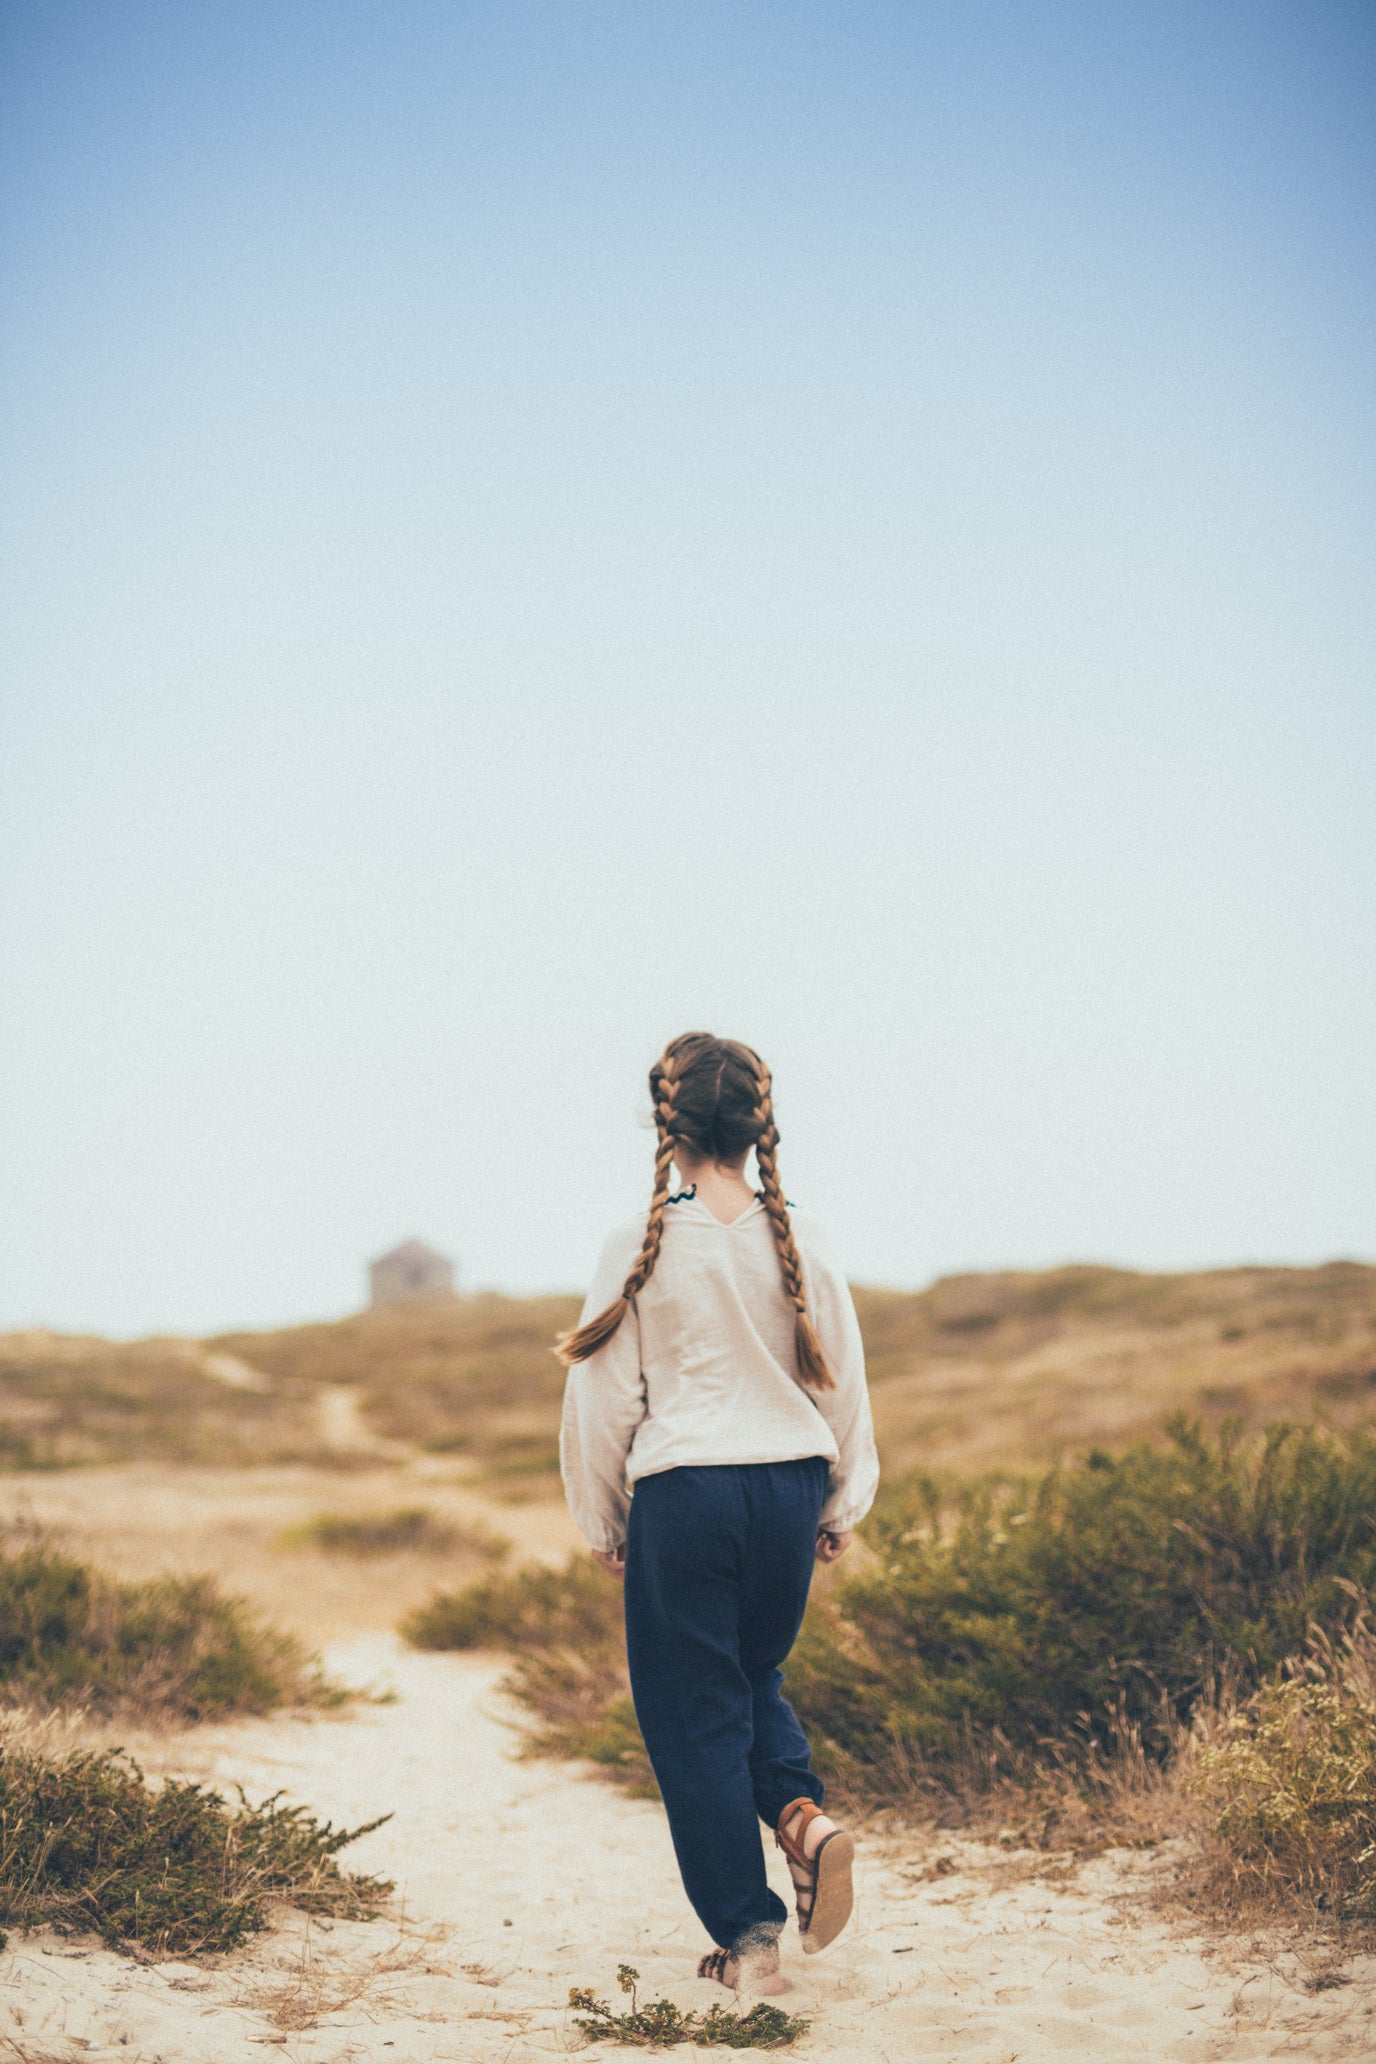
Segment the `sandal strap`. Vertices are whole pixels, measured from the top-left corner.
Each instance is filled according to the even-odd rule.
[[[812,1875],[815,1859],[806,1854],[802,1845],[809,1822],[822,1815],[822,1808],[810,1797],[804,1796],[790,1803],[780,1815],[775,1831],[776,1842],[788,1858]],[[801,1812],[802,1818],[796,1836],[784,1832],[784,1824]]]

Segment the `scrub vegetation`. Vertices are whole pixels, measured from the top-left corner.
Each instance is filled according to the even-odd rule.
[[[133,1761],[117,1752],[75,1753],[57,1759],[9,1748],[0,1755],[0,1923],[23,1930],[49,1924],[65,1932],[93,1931],[112,1946],[163,1958],[234,1949],[251,1933],[268,1927],[273,1900],[335,1918],[371,1919],[392,1888],[389,1881],[340,1871],[339,1851],[379,1824],[339,1830],[275,1796],[253,1807],[240,1795],[237,1809],[200,1784],[171,1781],[153,1788]]]
[[[1125,1724],[1139,1733],[1148,1754],[1164,1755],[1200,1700],[1254,1686],[1301,1648],[1310,1624],[1338,1630],[1352,1617],[1354,1596],[1376,1583],[1376,1441],[1280,1426],[1246,1446],[1177,1421],[1168,1445],[1138,1444],[1118,1458],[1094,1449],[1082,1463],[1032,1479],[944,1486],[920,1477],[896,1488],[867,1529],[868,1564],[821,1596],[790,1670],[791,1691],[841,1763],[870,1766],[898,1743],[939,1772],[958,1763],[971,1734],[1025,1753],[1047,1740],[1109,1747]]]
[[[94,1931],[112,1945],[161,1956],[230,1949],[267,1924],[273,1899],[340,1917],[367,1918],[391,1888],[378,1879],[346,1876],[334,1859],[364,1829],[336,1830],[277,1797],[229,1808],[221,1796],[195,1783],[148,1784],[137,1764],[116,1750],[51,1753],[43,1746],[47,1714],[66,1714],[82,1728],[115,1720],[162,1727],[267,1711],[286,1705],[339,1705],[347,1695],[331,1687],[295,1641],[265,1626],[207,1577],[167,1577],[140,1583],[115,1581],[37,1536],[17,1533],[0,1549],[0,1687],[11,1712],[0,1753],[0,1924],[23,1929],[49,1924],[65,1931]]]
[[[40,1538],[17,1535],[0,1547],[0,1701],[40,1710],[77,1707],[89,1714],[164,1723],[197,1722],[236,1713],[263,1713],[284,1705],[339,1704],[344,1695],[330,1688],[297,1641],[260,1623],[242,1602],[222,1593],[210,1576],[164,1577],[138,1583],[113,1580]]]
[[[1376,1726],[1364,1601],[1376,1584],[1376,1440],[1280,1425],[1251,1442],[1177,1421],[1166,1444],[1138,1443],[1117,1459],[1102,1451],[1031,1478],[906,1479],[886,1492],[851,1573],[842,1565],[819,1583],[786,1682],[827,1778],[852,1808],[891,1807],[970,1819],[1017,1817],[1018,1837],[1052,1845],[1159,1828],[1172,1818],[1163,1794],[1194,1797],[1211,1816],[1221,1873],[1234,1887],[1326,1899],[1335,1911],[1368,1912],[1376,1873]],[[540,1750],[589,1758],[640,1790],[652,1785],[627,1693],[618,1590],[584,1557],[560,1571],[518,1571],[437,1599],[406,1623],[408,1637],[424,1647],[502,1647],[513,1653],[511,1687],[532,1713],[532,1741]]]

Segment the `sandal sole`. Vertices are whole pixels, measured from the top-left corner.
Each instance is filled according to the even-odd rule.
[[[838,1937],[851,1917],[854,1901],[853,1876],[854,1839],[847,1831],[841,1830],[825,1838],[816,1854],[815,1890],[807,1928],[800,1932],[804,1953],[814,1954],[825,1948]]]

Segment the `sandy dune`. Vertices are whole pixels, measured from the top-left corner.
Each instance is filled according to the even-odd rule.
[[[635,2054],[583,2042],[563,2004],[574,1983],[613,1995],[618,1962],[636,1964],[649,1992],[704,2006],[725,1996],[693,1975],[704,1942],[678,1888],[662,1814],[564,1766],[515,1760],[516,1740],[491,1661],[407,1653],[390,1636],[372,1633],[331,1650],[330,1668],[356,1682],[390,1680],[400,1696],[342,1719],[253,1721],[139,1746],[150,1767],[243,1782],[252,1796],[281,1787],[332,1819],[357,1822],[392,1807],[396,1818],[351,1851],[358,1864],[396,1877],[400,1895],[391,1921],[323,1927],[295,1915],[243,1954],[198,1965],[146,1965],[50,1936],[17,1937],[0,1960],[0,2055],[42,2064],[117,2057],[138,2064],[245,2064],[273,2054],[305,2060],[386,2059],[395,2064],[517,2064],[576,2051],[589,2058]],[[812,2031],[790,2054],[831,2064],[902,2064],[926,2058],[981,2064],[1050,2064],[1051,2059],[1133,2060],[1359,2059],[1376,2055],[1376,1958],[1348,1964],[1345,1983],[1312,1992],[1296,1956],[1205,1944],[1134,1906],[1132,1895],[1164,1860],[1123,1853],[1100,1860],[1062,1884],[1023,1874],[1015,1860],[946,1841],[955,1868],[931,1876],[931,1855],[904,1841],[862,1843],[861,1905],[854,1928],[826,1957],[806,1959],[788,1945],[789,2010],[813,2016]]]

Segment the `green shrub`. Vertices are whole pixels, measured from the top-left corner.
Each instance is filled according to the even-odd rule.
[[[335,1861],[340,1850],[377,1825],[339,1831],[275,1796],[252,1808],[241,1794],[238,1812],[200,1784],[173,1782],[152,1789],[135,1763],[118,1753],[75,1753],[59,1760],[13,1749],[0,1754],[0,1922],[24,1929],[50,1924],[67,1931],[90,1930],[117,1948],[137,1944],[150,1956],[178,1956],[237,1947],[247,1934],[267,1927],[269,1901],[278,1898],[305,1910],[350,1919],[370,1919],[392,1887],[383,1879],[345,1874]]]
[[[261,1625],[242,1602],[222,1595],[210,1577],[167,1577],[141,1583],[117,1583],[39,1539],[0,1553],[0,1696],[7,1704],[80,1705],[98,1713],[126,1712],[194,1722],[233,1712],[261,1713],[287,1703],[338,1703],[296,1641]]]
[[[1138,1445],[1116,1460],[1096,1450],[1082,1463],[1025,1485],[979,1482],[959,1492],[949,1513],[933,1487],[918,1480],[894,1493],[866,1532],[877,1562],[818,1599],[789,1667],[790,1693],[807,1723],[852,1759],[876,1763],[895,1744],[906,1745],[937,1768],[967,1753],[971,1736],[999,1737],[1018,1750],[1090,1738],[1105,1746],[1126,1726],[1138,1729],[1149,1752],[1164,1754],[1199,1697],[1225,1676],[1246,1688],[1300,1647],[1311,1622],[1334,1629],[1352,1614],[1352,1586],[1376,1588],[1376,1441],[1281,1426],[1247,1451],[1177,1421],[1168,1448]]]
[[[456,1592],[438,1594],[426,1605],[415,1610],[402,1622],[401,1633],[416,1647],[435,1650],[491,1647],[515,1651],[548,1647],[598,1647],[623,1625],[620,1587],[586,1555],[574,1555],[561,1570],[535,1564],[492,1576]]]
[[[1232,1718],[1222,1739],[1201,1748],[1185,1778],[1186,1788],[1202,1797],[1214,1814],[1214,1831],[1234,1885],[1243,1892],[1268,1898],[1309,1898],[1338,1915],[1376,1919],[1376,1647],[1364,1622],[1335,1645],[1320,1634],[1312,1635],[1305,1654],[1259,1688]]]
[[[941,1492],[920,1477],[894,1487],[867,1528],[868,1565],[819,1583],[786,1673],[786,1690],[812,1737],[820,1769],[869,1799],[905,1797],[920,1780],[968,1788],[1048,1760],[1089,1768],[1125,1748],[1160,1763],[1178,1740],[1197,1701],[1225,1684],[1247,1691],[1303,1645],[1310,1624],[1337,1630],[1352,1616],[1354,1591],[1376,1590],[1376,1441],[1280,1427],[1247,1449],[1177,1423],[1169,1448],[1138,1445],[1116,1460],[1100,1452],[1030,1483],[983,1480]],[[409,1618],[402,1630],[418,1647],[499,1647],[515,1653],[510,1686],[537,1716],[534,1743],[544,1750],[590,1758],[642,1791],[654,1788],[628,1694],[619,1589],[585,1556],[558,1570],[525,1568],[437,1598]]]
[[[308,1548],[362,1558],[404,1552],[477,1555],[488,1561],[500,1561],[509,1551],[509,1542],[483,1528],[462,1526],[439,1519],[431,1508],[407,1506],[383,1514],[361,1515],[323,1513],[282,1533],[277,1545],[283,1549]]]

